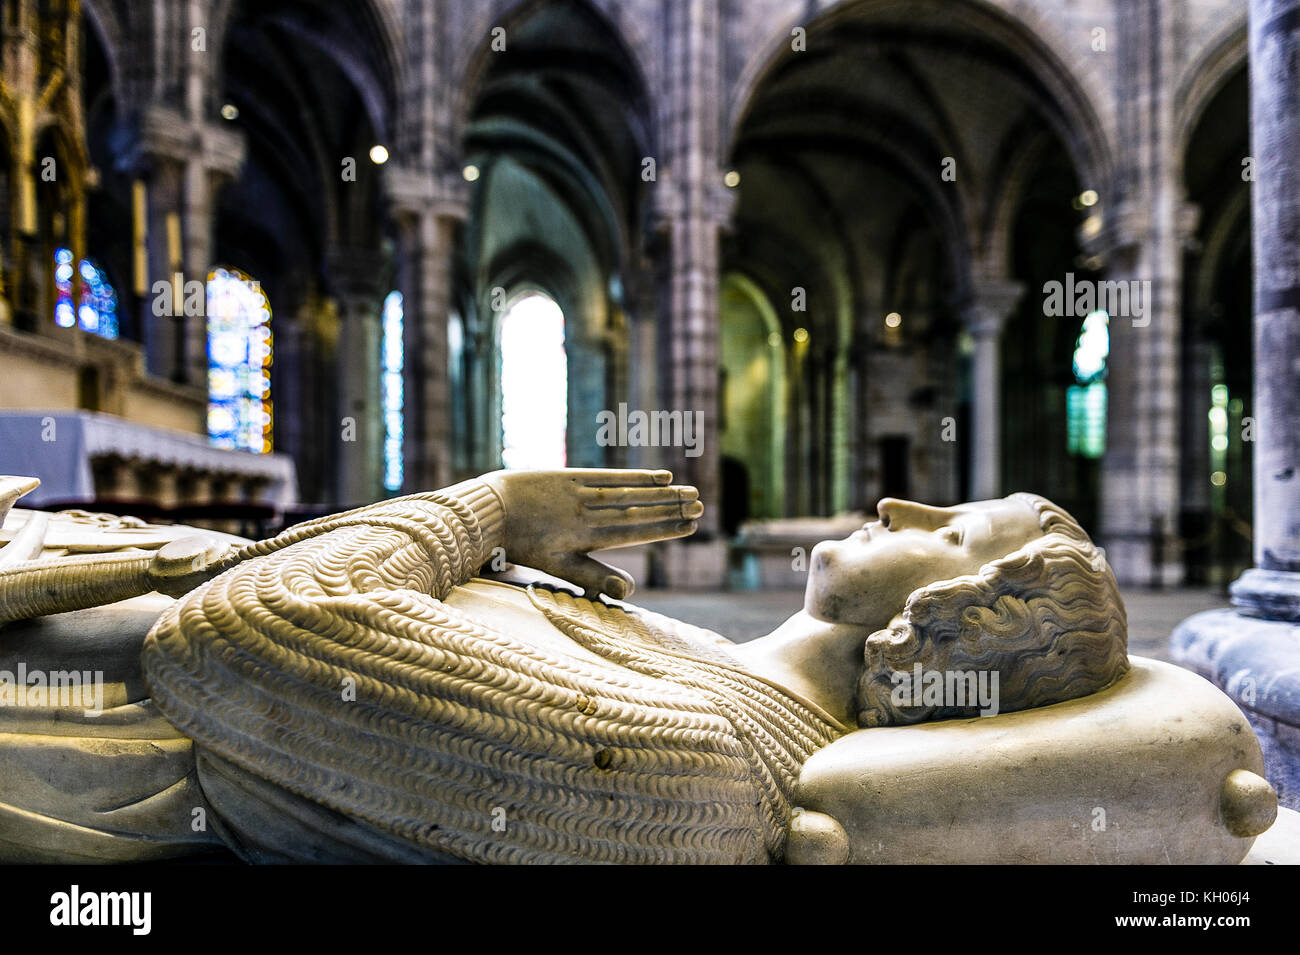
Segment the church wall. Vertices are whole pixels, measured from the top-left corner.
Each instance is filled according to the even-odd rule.
[[[740,126],[779,59],[790,51],[791,30],[849,19],[917,8],[899,0],[648,0],[593,0],[592,6],[613,29],[646,92],[649,143],[662,175],[623,226],[627,247],[617,267],[626,298],[615,303],[605,268],[572,222],[508,203],[486,222],[485,262],[517,242],[540,237],[572,271],[567,289],[553,290],[571,324],[571,463],[641,463],[638,449],[595,449],[593,414],[622,400],[652,408],[675,393],[663,383],[693,358],[674,353],[659,327],[689,307],[688,329],[723,316],[719,301],[696,301],[699,289],[716,289],[725,264],[701,254],[734,226],[736,196],[718,185]],[[1155,277],[1164,289],[1180,285],[1178,212],[1147,228],[1141,214],[1178,206],[1178,173],[1196,114],[1240,60],[1245,0],[956,0],[941,6],[955,29],[981,30],[1063,102],[1068,128],[1054,129],[1085,187],[1101,190],[1102,234],[1085,244],[1116,276]],[[491,56],[487,43],[493,26],[512,27],[546,4],[538,0],[378,0],[363,6],[380,21],[375,50],[354,50],[383,96],[391,85],[398,116],[379,116],[392,156],[373,199],[323,197],[329,242],[341,244],[340,228],[358,233],[348,241],[379,245],[378,235],[416,237],[412,251],[384,251],[383,269],[396,270],[398,256],[412,254],[420,292],[408,295],[407,329],[437,329],[452,303],[449,274],[432,267],[462,240],[448,222],[464,225],[473,186],[460,180],[464,125]],[[848,210],[849,235],[860,256],[827,268],[828,300],[813,303],[829,326],[849,329],[838,346],[808,352],[819,365],[788,385],[807,405],[789,416],[788,428],[816,436],[785,463],[788,476],[822,468],[814,497],[826,508],[871,503],[881,486],[881,441],[908,437],[911,492],[946,501],[960,493],[957,463],[970,448],[941,437],[943,421],[964,401],[949,333],[893,351],[873,339],[893,278],[861,274],[864,263],[884,273],[900,264],[862,251],[880,238],[869,210]],[[137,137],[138,166],[112,179],[118,186],[156,163],[158,188],[150,189],[149,269],[167,264],[165,216],[179,214],[185,268],[205,249],[215,258],[216,195],[163,190],[188,159],[145,118],[183,115],[196,83],[208,113],[220,106],[222,46],[236,31],[222,4],[212,4],[211,61],[193,78],[175,48],[188,35],[188,20],[149,26],[141,4],[91,4],[124,122],[120,134]],[[337,447],[338,415],[326,393],[368,353],[303,346],[290,355],[290,343],[313,334],[302,295],[289,294],[274,301],[284,352],[272,386],[304,413],[279,423],[322,503],[339,494],[329,457]],[[1178,371],[1166,358],[1179,347],[1179,295],[1161,292],[1161,316],[1140,337],[1115,337],[1116,348],[1142,350],[1138,367],[1162,393],[1135,409],[1118,389],[1111,413],[1118,426],[1141,419],[1130,438],[1156,434],[1165,471],[1181,449],[1168,424],[1178,418]],[[169,390],[167,369],[154,360],[148,379],[110,349],[99,349],[101,407],[145,423],[202,432],[205,410],[190,390]],[[416,331],[407,363],[428,381],[408,390],[407,442],[422,444],[408,475],[408,491],[434,480],[449,432],[420,422],[463,405],[441,403],[437,337]],[[91,360],[33,356],[5,353],[0,407],[76,407],[85,398],[79,370]],[[998,180],[1001,139],[1015,136],[1012,116],[1000,127],[962,125],[963,114],[979,108],[978,96],[936,58],[915,64],[919,80],[961,105],[950,117],[979,177]],[[978,195],[965,195],[971,235],[936,214],[936,248],[961,250],[975,267],[998,264],[996,229],[988,229]],[[220,182],[242,175],[238,127],[208,116],[196,127],[212,154],[184,176]],[[1163,477],[1126,490],[1117,476],[1108,493],[1126,507],[1124,534],[1170,510],[1170,482]],[[1170,55],[1150,77],[1168,101],[1153,127],[1139,115],[1148,95],[1129,67]],[[320,270],[309,279],[330,290],[339,250],[331,245],[326,256],[306,257],[293,268]],[[201,385],[201,326],[193,325],[183,371]],[[694,50],[717,51],[716,77],[709,62],[685,84],[681,67]],[[492,356],[484,354],[476,385],[493,386]],[[673,287],[674,260],[695,270]],[[338,159],[326,151],[314,159],[332,175]],[[1042,294],[1029,287],[1023,307],[1034,313]],[[720,455],[736,437],[728,434],[707,453]],[[346,201],[364,213],[355,223],[341,210]],[[973,276],[957,273],[951,283],[959,293]],[[709,396],[694,380],[684,393]],[[830,240],[817,253],[829,260]]]
[[[191,389],[182,389],[164,382],[153,380],[141,380],[126,392],[122,415],[130,420],[150,426],[196,434],[206,434],[206,405],[199,395],[198,400]]]
[[[206,398],[202,393],[150,377],[142,371],[142,357],[137,346],[128,343],[110,342],[65,331],[56,339],[42,338],[0,328],[0,409],[65,411],[90,410],[120,415],[136,423],[192,433],[206,432]]]
[[[4,357],[4,372],[0,376],[0,408],[14,410],[76,409],[79,405],[77,370],[64,364],[56,358],[52,360],[10,354]]]

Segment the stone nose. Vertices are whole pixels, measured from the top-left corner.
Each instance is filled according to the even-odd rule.
[[[952,517],[950,509],[934,507],[916,502],[884,497],[878,504],[877,509],[882,526],[892,531],[907,529],[933,530],[946,524]]]

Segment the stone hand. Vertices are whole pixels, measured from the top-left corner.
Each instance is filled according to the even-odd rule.
[[[601,592],[619,600],[631,594],[635,583],[629,575],[589,556],[590,551],[684,537],[694,532],[703,510],[696,488],[671,484],[672,474],[665,470],[568,469],[545,471],[497,471],[482,477],[501,497],[505,511],[505,559],[534,568],[581,586],[590,597]]]

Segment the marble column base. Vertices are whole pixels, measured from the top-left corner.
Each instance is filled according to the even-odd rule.
[[[1260,740],[1266,768],[1265,776],[1278,792],[1279,805],[1300,810],[1300,624],[1249,616],[1236,609],[1222,609],[1195,614],[1176,627],[1170,644],[1174,660],[1206,677],[1228,695],[1244,712]]]
[[[1243,612],[1252,616],[1279,621],[1300,622],[1300,573],[1282,570],[1268,570],[1255,568],[1245,571],[1239,579],[1230,585],[1231,603]]]

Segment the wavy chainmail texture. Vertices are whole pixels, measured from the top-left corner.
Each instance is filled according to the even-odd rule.
[[[57,560],[34,559],[15,563],[0,571],[0,624],[65,611],[71,606],[90,607],[116,602],[151,591],[147,573],[154,555],[149,552],[127,551],[116,553],[99,553],[61,557]]]
[[[529,589],[535,605],[571,639],[606,659],[647,676],[677,683],[709,699],[722,712],[747,745],[751,773],[760,790],[765,849],[774,857],[780,857],[790,813],[789,796],[804,760],[840,735],[831,722],[725,658],[720,651],[689,641],[685,629],[664,630],[608,605],[534,588]]]
[[[570,637],[609,663],[555,654],[477,624],[440,601],[488,560],[502,520],[499,503],[485,486],[470,484],[458,494],[413,495],[297,527],[245,551],[243,562],[172,605],[147,638],[142,661],[156,704],[177,727],[227,763],[373,828],[377,835],[443,857],[485,862],[749,862],[780,858],[791,786],[804,758],[839,734],[834,724],[733,663],[683,627],[676,634],[607,605],[534,590],[534,604]],[[218,815],[237,814],[241,807],[213,802]]]

